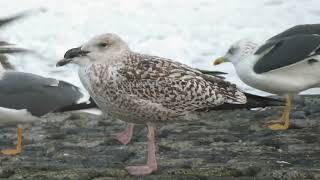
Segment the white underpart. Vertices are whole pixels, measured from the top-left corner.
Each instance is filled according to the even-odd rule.
[[[80,80],[81,81],[83,85],[89,93],[90,94],[92,92],[90,84],[90,81],[87,74],[88,74],[88,70],[89,66],[80,66],[78,70],[78,73]]]
[[[316,55],[294,64],[267,72],[266,73],[258,74],[254,72],[253,68],[255,64],[260,58],[260,56],[255,55],[251,54],[246,56],[239,56],[243,59],[239,59],[235,62],[233,62],[237,73],[241,80],[250,86],[260,90],[275,94],[279,94],[282,95],[290,93],[291,94],[295,94],[310,88],[319,87],[320,81],[320,63],[317,62],[309,65],[308,60],[311,59],[315,59],[320,61],[320,56]]]
[[[32,115],[26,110],[24,109],[21,110],[11,109],[0,107],[0,126],[14,125],[23,124],[30,124],[35,122],[40,119],[39,118]]]
[[[0,73],[4,72],[5,70],[0,62]]]
[[[0,62],[0,80],[3,78],[4,74],[6,71]]]

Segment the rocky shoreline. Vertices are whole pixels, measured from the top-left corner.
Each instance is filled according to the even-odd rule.
[[[143,179],[188,179],[192,180],[217,179],[320,179],[320,96],[304,96],[299,102],[292,114],[292,128],[287,131],[270,131],[263,126],[266,121],[280,116],[282,107],[251,110],[221,111],[213,112],[210,119],[180,124],[170,124],[158,127],[156,134],[157,144],[157,157],[159,170]],[[142,125],[137,126],[134,132],[134,137],[131,143],[125,146],[112,139],[109,134],[124,128],[124,123],[116,120],[91,114],[75,112],[57,114],[51,114],[45,117],[46,122],[40,122],[24,131],[24,149],[22,155],[13,157],[0,155],[0,179],[91,179],[98,180],[121,179],[141,179],[141,177],[129,176],[123,168],[127,165],[134,165],[145,162],[146,150],[146,128]],[[16,136],[16,129],[1,127],[0,132],[0,139],[1,149],[14,147]]]

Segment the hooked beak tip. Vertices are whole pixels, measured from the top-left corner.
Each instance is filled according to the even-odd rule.
[[[71,59],[77,57],[86,56],[89,52],[90,51],[85,51],[80,48],[82,47],[79,47],[70,49],[65,53],[64,58],[67,59]]]
[[[56,67],[60,67],[70,63],[72,60],[73,59],[63,59],[61,60],[56,63]]]
[[[81,47],[76,47],[78,48],[73,48],[68,50],[64,55],[64,58],[61,60],[57,62],[56,67],[58,67],[63,66],[72,62],[74,57],[75,58],[85,56],[89,53],[89,51],[85,51],[81,50]]]

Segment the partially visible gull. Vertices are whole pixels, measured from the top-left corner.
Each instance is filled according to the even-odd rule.
[[[278,101],[272,99],[254,96],[251,97],[242,92],[234,85],[218,77],[204,74],[197,70],[181,63],[160,57],[136,53],[130,50],[126,42],[122,40],[118,35],[109,33],[97,36],[92,39],[80,47],[71,49],[66,52],[64,59],[58,62],[56,66],[62,66],[71,63],[79,64],[79,76],[84,86],[102,111],[114,117],[130,123],[146,124],[148,128],[148,153],[146,165],[138,166],[130,166],[126,168],[131,175],[146,175],[151,173],[157,169],[155,150],[155,124],[162,123],[169,123],[191,121],[195,121],[208,114],[207,112],[218,109],[231,109],[238,106],[247,107],[254,106],[256,107],[274,105],[279,105]],[[252,104],[248,102],[254,100],[258,104]]]
[[[40,120],[39,117],[55,110],[61,109],[65,106],[76,104],[83,95],[77,87],[63,81],[59,81],[55,79],[47,78],[32,74],[14,71],[14,67],[10,64],[6,55],[7,54],[30,52],[29,50],[15,46],[16,45],[1,40],[0,43],[0,126],[13,125],[17,125],[18,129],[17,131],[18,137],[16,148],[8,150],[2,150],[1,152],[8,155],[15,155],[21,153],[22,149],[22,124],[30,124]],[[2,27],[29,14],[31,11],[21,13],[11,17],[0,19],[0,27]]]
[[[1,153],[9,155],[15,155],[21,153],[22,149],[22,124],[31,124],[39,120],[39,117],[68,105],[76,104],[83,96],[78,87],[63,81],[59,81],[55,79],[42,77],[34,74],[14,71],[12,70],[13,66],[7,61],[6,56],[1,56],[3,54],[0,54],[0,118],[0,126],[17,125],[18,139],[16,149],[2,150]]]
[[[29,10],[22,12],[16,14],[11,16],[0,18],[0,28],[1,28],[10,24],[14,22],[27,16],[31,15],[36,12],[42,11],[42,9],[37,9],[35,10]]]
[[[29,52],[29,50],[23,48],[17,47],[13,44],[8,43],[5,41],[0,41],[0,53],[1,57],[2,57],[6,56],[3,54],[12,53],[10,54],[14,53]]]
[[[279,120],[271,121],[267,123],[269,128],[273,130],[284,130],[289,128],[289,116],[292,104],[291,102],[292,96],[310,88],[320,87],[320,24],[309,24],[307,25],[299,25],[289,29],[271,38],[264,43],[260,45],[248,39],[241,40],[232,45],[224,57],[216,59],[214,63],[215,65],[225,62],[231,62],[234,66],[238,75],[242,81],[251,86],[260,90],[275,94],[286,96],[286,105],[283,113]]]

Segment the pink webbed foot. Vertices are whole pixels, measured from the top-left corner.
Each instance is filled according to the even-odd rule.
[[[135,176],[139,176],[148,175],[155,171],[157,168],[149,166],[150,165],[146,165],[142,166],[129,166],[125,168],[128,172],[130,174]]]
[[[112,136],[120,142],[125,145],[129,143],[131,141],[133,133],[134,124],[130,123],[128,123],[126,130],[125,130],[121,132],[112,134]]]

